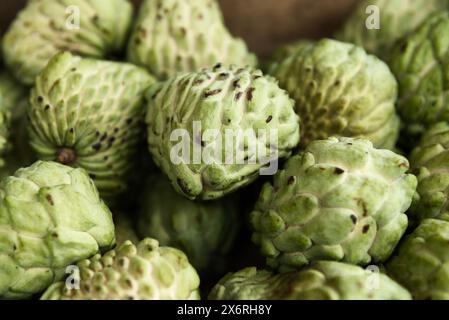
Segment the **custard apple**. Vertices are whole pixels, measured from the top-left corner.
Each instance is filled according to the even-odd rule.
[[[261,71],[233,66],[225,67],[218,63],[215,67],[201,70],[197,72],[180,74],[166,81],[154,85],[147,91],[148,108],[147,116],[149,148],[157,165],[167,174],[176,190],[190,199],[211,199],[218,198],[249,184],[257,178],[261,169],[271,166],[270,160],[289,156],[299,140],[299,117],[294,113],[293,102],[285,91],[280,89],[273,78],[263,75]]]
[[[409,140],[418,140],[420,135],[431,125],[441,121],[449,121],[449,102],[447,95],[449,88],[449,75],[446,71],[449,60],[449,41],[447,41],[449,24],[449,12],[445,11],[434,15],[430,18],[415,31],[395,46],[392,53],[390,65],[399,83],[399,99],[397,105],[398,112],[404,124],[404,135]]]
[[[128,60],[133,63],[145,67],[158,78],[163,80],[174,75],[179,72],[190,72],[219,63],[255,66],[257,62],[255,55],[249,53],[245,43],[240,39],[233,37],[225,27],[221,11],[217,0],[147,0],[143,3],[128,46]]]
[[[15,175],[3,179],[0,184],[0,297],[13,299],[26,298],[43,291],[51,284],[64,276],[68,265],[96,254],[100,250],[110,249],[115,243],[114,230],[111,212],[100,199],[97,190],[85,171],[81,169],[76,169],[53,162],[44,162],[40,161],[27,168],[18,170]]]
[[[386,275],[379,273],[377,267],[365,269],[358,266],[332,261],[317,261],[304,270],[289,273],[275,274],[265,270],[258,270],[254,267],[249,267],[235,273],[226,275],[212,290],[209,296],[209,300],[411,300],[410,293]]]
[[[391,49],[397,41],[418,27],[431,14],[437,11],[449,8],[447,0],[362,0],[358,5],[347,21],[340,30],[336,33],[336,39],[346,42],[350,42],[365,48],[368,52],[383,58],[388,58]]]
[[[42,296],[41,300],[177,300],[199,300],[199,278],[195,270],[190,264],[184,253],[176,249],[168,247],[159,247],[159,243],[155,239],[146,238],[136,246],[130,241],[126,241],[117,249],[109,251],[102,256],[98,254],[91,258],[80,261],[77,265],[79,269],[79,289],[71,281],[59,282],[51,286]]]
[[[277,49],[272,56],[268,62],[266,68],[268,72],[272,66],[273,65],[277,63],[281,62],[287,58],[299,52],[304,48],[312,44],[312,41],[306,40],[300,40],[293,42],[282,46]]]
[[[26,6],[18,15],[5,35],[3,41],[4,61],[18,80],[27,85],[32,85],[36,77],[44,68],[52,57],[60,51],[67,51],[87,57],[103,58],[118,53],[125,47],[133,13],[132,5],[126,0],[34,0],[28,2]]]
[[[165,176],[157,175],[151,175],[141,197],[141,208],[137,225],[140,236],[156,238],[162,245],[172,246],[180,249],[185,252],[194,267],[201,272],[213,270],[222,271],[225,267],[228,254],[238,233],[239,225],[239,214],[235,199],[230,197],[208,202],[197,202],[191,201],[176,193]]]
[[[3,98],[2,103],[0,109],[10,113],[12,121],[18,121],[24,116],[26,112],[26,108],[28,101],[29,90],[23,86],[7,71],[3,70],[4,71],[0,71],[0,94]]]
[[[409,289],[415,299],[436,300],[449,300],[449,252],[448,248],[449,238],[449,222],[435,219],[424,219],[411,235],[409,235],[401,245],[397,256],[393,257],[387,265],[387,271],[400,283]]]
[[[294,54],[272,66],[269,72],[279,80],[280,87],[287,90],[296,102],[296,111],[301,118],[301,145],[305,146],[314,140],[335,136],[358,137],[369,139],[376,147],[390,149],[394,148],[398,135],[400,122],[395,110],[395,102],[397,98],[397,82],[385,63],[373,56],[366,54],[364,50],[353,45],[328,39],[324,39],[318,42],[302,45]]]
[[[294,270],[312,261],[321,260],[333,260],[363,265],[385,261],[390,255],[407,228],[408,220],[405,211],[409,208],[417,183],[415,175],[406,173],[409,167],[407,159],[388,150],[375,149],[370,141],[362,139],[332,137],[327,139],[313,142],[301,153],[290,158],[285,165],[284,169],[276,174],[273,184],[268,183],[264,185],[254,211],[251,214],[251,223],[254,231],[253,240],[261,249],[262,254],[267,257],[268,265],[283,272]]]
[[[29,122],[29,133],[31,144],[40,159],[56,161],[66,165],[84,168],[91,176],[103,197],[111,198],[125,189],[128,172],[132,167],[139,140],[143,136],[144,100],[144,92],[154,80],[146,71],[129,64],[79,58],[66,52],[56,55],[36,80],[36,84],[32,91],[28,110]]]

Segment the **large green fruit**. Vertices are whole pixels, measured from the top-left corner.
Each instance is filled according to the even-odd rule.
[[[32,0],[26,6],[18,15],[5,35],[3,41],[4,61],[18,80],[27,85],[32,85],[36,77],[44,68],[50,59],[60,51],[67,51],[84,56],[102,58],[116,53],[123,49],[126,44],[127,37],[131,24],[133,9],[131,4],[126,0]]]
[[[37,77],[36,84],[32,91],[28,110],[29,122],[29,133],[31,144],[40,159],[56,161],[70,166],[84,168],[91,176],[103,197],[111,198],[125,189],[130,170],[134,164],[139,140],[143,137],[144,99],[144,92],[154,80],[146,71],[130,64],[110,62],[80,58],[67,53],[60,53],[53,58],[41,74]]]
[[[186,256],[179,250],[168,247],[160,247],[156,240],[148,238],[140,242],[137,246],[129,241],[124,242],[119,248],[108,252],[102,256],[98,254],[91,258],[81,261],[77,265],[80,273],[73,275],[79,279],[79,288],[74,287],[72,281],[59,282],[51,286],[43,295],[41,299],[46,300],[148,300],[199,300],[199,278],[195,270],[190,264]]]
[[[66,271],[66,267],[78,261],[89,257],[102,250],[111,248],[115,242],[111,212],[100,199],[94,184],[84,170],[71,168],[54,162],[37,162],[30,167],[18,170],[14,176],[7,177],[0,182],[0,298],[26,298],[43,291],[55,281],[61,279]]]
[[[255,55],[249,53],[245,43],[240,39],[233,37],[225,27],[219,5],[216,0],[146,0],[142,5],[128,46],[128,57],[129,61],[147,68],[152,74],[162,79],[173,76],[179,72],[195,71],[203,67],[208,67],[217,63],[255,66],[257,62]]]
[[[269,265],[282,271],[295,270],[304,265],[316,260],[333,260],[363,265],[385,261],[390,255],[407,228],[408,220],[405,212],[409,207],[416,188],[416,177],[406,173],[409,166],[407,159],[388,150],[375,149],[369,141],[361,139],[345,138],[331,138],[313,142],[304,151],[288,160],[284,169],[276,174],[273,184],[267,183],[262,190],[260,197],[251,216],[251,222],[254,230],[253,241],[258,244]]]

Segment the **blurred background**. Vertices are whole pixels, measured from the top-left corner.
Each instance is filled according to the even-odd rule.
[[[271,54],[274,49],[283,44],[302,38],[318,38],[331,35],[333,30],[338,27],[351,11],[358,0],[219,0],[221,4],[227,25],[232,33],[245,39],[252,50],[262,57],[266,57]],[[3,33],[18,11],[23,7],[27,0],[0,0],[0,28]],[[131,0],[138,6],[142,0]]]

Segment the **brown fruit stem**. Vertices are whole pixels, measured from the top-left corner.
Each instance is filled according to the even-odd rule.
[[[74,163],[76,160],[76,151],[70,148],[61,148],[63,149],[59,149],[57,153],[57,161],[62,164],[66,165],[70,165]]]

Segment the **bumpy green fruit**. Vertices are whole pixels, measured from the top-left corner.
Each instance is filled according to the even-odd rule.
[[[2,104],[0,107],[1,110],[5,110],[11,113],[12,119],[14,121],[16,121],[24,116],[26,108],[28,101],[28,90],[15,80],[15,79],[9,72],[5,71],[0,71],[0,95],[3,97]]]
[[[32,85],[36,77],[44,68],[50,59],[60,51],[69,51],[84,56],[99,58],[119,52],[125,46],[128,33],[130,28],[133,11],[132,6],[127,0],[35,0],[28,2],[27,6],[21,11],[5,35],[3,43],[4,60],[19,81],[27,85]]]
[[[220,197],[252,182],[257,178],[260,169],[266,167],[269,161],[264,155],[272,158],[289,156],[299,140],[299,119],[293,109],[293,102],[284,90],[280,89],[274,79],[263,75],[261,71],[248,68],[224,67],[219,64],[211,69],[203,69],[197,72],[181,74],[164,82],[153,85],[147,94],[148,106],[147,118],[149,147],[156,164],[167,174],[176,190],[190,199],[211,199]],[[245,137],[242,133],[248,133]]]
[[[432,16],[414,32],[397,44],[393,50],[390,65],[399,83],[399,97],[397,108],[405,127],[403,132],[411,139],[417,137],[424,132],[427,127],[437,122],[444,121],[449,121],[449,101],[445,95],[449,87],[449,75],[446,71],[449,61],[449,57],[447,53],[449,49],[449,12],[444,12]]]
[[[214,287],[209,296],[210,300],[407,300],[411,299],[410,293],[386,275],[376,272],[377,270],[364,269],[360,267],[343,263],[328,261],[314,262],[310,267],[300,271],[281,274],[276,274],[263,270],[258,270],[254,267],[246,268],[236,273],[227,275]]]
[[[301,117],[302,132],[301,142],[304,147],[313,140],[324,139],[330,136],[361,137],[370,140],[377,147],[392,149],[396,142],[399,129],[399,119],[395,111],[395,103],[397,96],[397,83],[387,65],[375,57],[367,54],[364,50],[353,45],[327,39],[318,42],[303,45],[292,55],[271,67],[270,71],[279,81],[280,87],[287,90],[296,102],[296,111]]]
[[[138,65],[145,66],[153,74],[159,78],[164,79],[182,71],[186,72],[195,71],[204,67],[208,67],[217,63],[255,66],[257,62],[256,57],[248,52],[246,45],[241,39],[234,38],[225,27],[222,15],[217,0],[146,0],[142,5],[128,48],[128,60]]]
[[[79,269],[79,290],[61,281],[53,285],[44,293],[41,299],[46,300],[114,300],[130,299],[137,300],[199,300],[199,278],[195,270],[190,264],[186,256],[179,250],[168,247],[160,247],[156,240],[148,238],[141,241],[136,247],[129,240],[122,244],[118,249],[110,251],[102,256],[98,254],[90,259],[80,261],[77,265]]]
[[[312,44],[312,41],[304,40],[299,40],[292,43],[287,44],[277,49],[272,56],[266,67],[267,70],[271,70],[272,66],[299,52],[304,48]]]
[[[284,169],[276,174],[273,185],[268,183],[263,188],[255,209],[251,215],[251,222],[254,230],[253,239],[267,258],[267,264],[282,271],[294,270],[314,260],[333,260],[363,265],[373,262],[383,262],[389,257],[407,227],[407,217],[404,213],[409,207],[417,184],[415,176],[406,173],[409,166],[407,159],[388,150],[375,149],[369,141],[361,139],[341,138],[328,138],[330,139],[312,142],[304,151],[288,160]]]
[[[431,13],[448,8],[448,2],[445,0],[365,0],[360,2],[341,30],[336,33],[336,39],[346,42],[350,42],[365,48],[369,52],[381,57],[388,57],[392,46],[402,37],[412,31],[422,23]]]
[[[18,170],[15,174],[0,181],[0,298],[27,298],[46,289],[50,284],[62,278],[68,265],[96,254],[99,250],[108,249],[114,245],[114,227],[110,211],[100,199],[94,184],[84,170],[71,168],[54,162],[37,162],[30,167]]]
[[[425,218],[434,218],[449,221],[449,213],[447,208],[449,192],[449,124],[442,122],[432,126],[422,137],[421,141],[412,152],[410,158],[411,165],[417,175],[418,180],[417,197],[413,203],[410,212],[412,218],[418,221]]]
[[[144,70],[129,64],[84,59],[62,52],[54,57],[36,80],[36,84],[32,91],[28,110],[31,145],[40,159],[57,161],[64,164],[87,169],[103,197],[110,197],[122,191],[126,186],[127,174],[132,167],[139,140],[142,135],[144,112],[144,92],[153,81],[152,77]]]
[[[169,181],[165,176],[153,175],[148,179],[148,183],[141,196],[141,208],[137,225],[141,237],[151,237],[157,239],[162,245],[173,246],[178,248],[185,252],[196,269],[202,271],[209,271],[213,269],[221,271],[226,264],[226,256],[233,244],[239,229],[239,217],[237,207],[233,198],[228,198],[207,202],[195,202],[187,199],[174,191]]]
[[[400,283],[410,290],[415,299],[449,300],[449,252],[448,248],[449,238],[449,222],[435,219],[425,219],[412,234],[408,236],[399,248],[397,256],[393,257],[387,265],[387,271]]]

